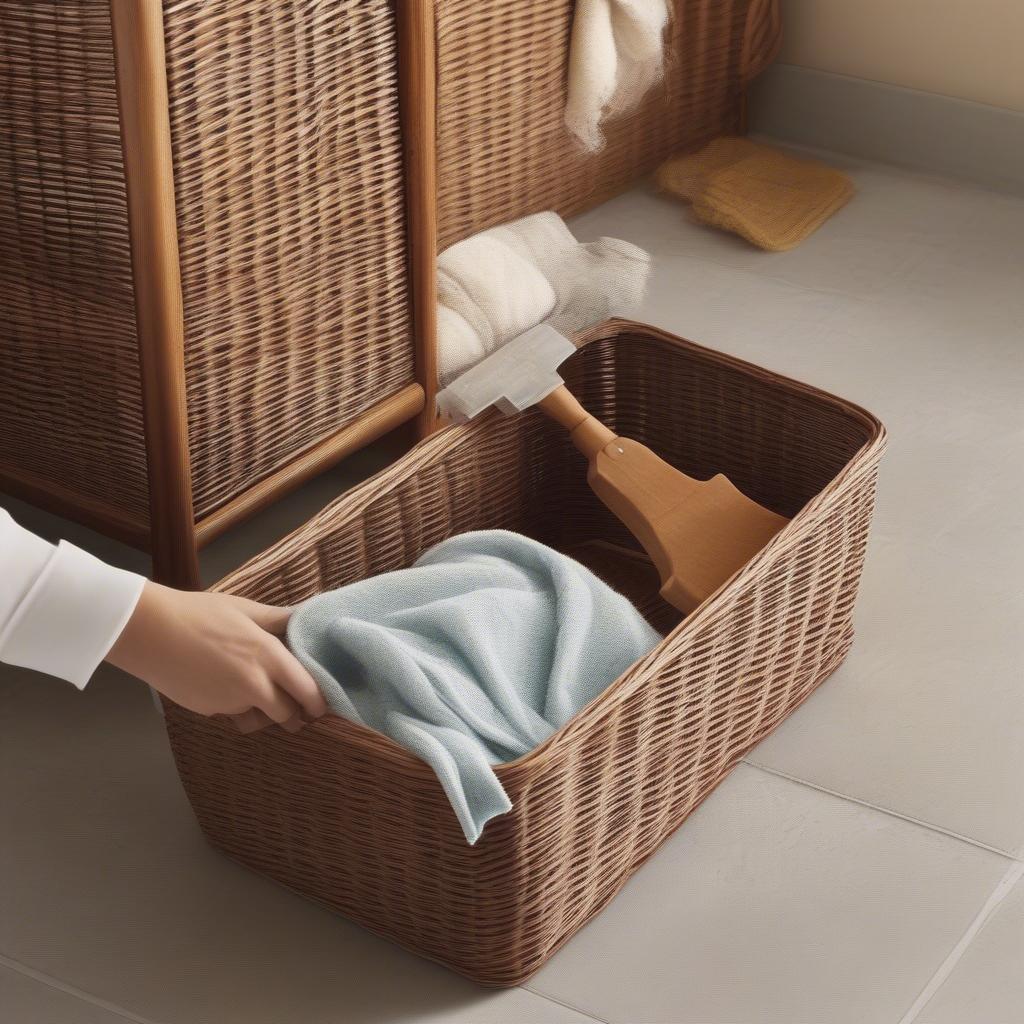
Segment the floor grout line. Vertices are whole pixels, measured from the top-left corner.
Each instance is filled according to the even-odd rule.
[[[1015,862],[1019,864],[1020,858],[1013,853],[990,845],[941,826],[883,806],[826,787],[748,759],[743,759],[742,763],[748,766],[835,797],[911,823]]]
[[[611,1024],[604,1018],[595,1016],[590,1012],[572,1004],[532,988],[525,984],[518,986],[524,991],[557,1005],[570,1010],[599,1024]]]
[[[943,985],[971,945],[974,939],[1013,889],[1024,874],[1024,862],[1014,862],[1008,869],[987,900],[959,940],[925,986],[907,1012],[900,1020],[899,1024],[912,1024]]]
[[[27,977],[36,982],[82,1001],[135,1024],[159,1024],[159,1022],[133,1014],[124,1008],[78,988],[8,957],[0,953],[0,966]]]

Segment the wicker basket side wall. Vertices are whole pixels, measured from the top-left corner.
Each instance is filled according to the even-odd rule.
[[[399,124],[395,14],[391,0],[274,0],[238,0],[214,5],[203,0],[168,0],[163,7],[185,326],[188,412],[195,513],[202,517],[415,380],[408,294],[402,139]]]
[[[482,979],[479,954],[467,944],[459,949],[462,970],[486,981],[509,985],[539,968],[574,931],[605,906],[636,869],[659,847],[752,747],[782,721],[843,661],[853,639],[851,616],[863,562],[865,536],[873,505],[874,477],[857,482],[823,514],[806,518],[801,541],[761,564],[761,572],[733,585],[729,599],[679,631],[557,736],[542,756],[498,770],[515,808],[483,842],[499,844],[511,835],[521,838],[521,863],[529,866],[532,882],[544,885],[545,897],[520,910],[515,920],[532,939],[515,951],[514,959],[496,943]],[[508,893],[518,881],[510,871]],[[493,927],[512,927],[512,917]]]
[[[637,110],[607,125],[605,149],[595,155],[585,154],[563,127],[567,66],[574,0],[437,0],[439,240],[442,247],[492,225],[550,208],[567,217],[616,194],[674,152],[698,146],[717,135],[740,130],[745,82],[771,59],[778,36],[778,0],[675,0],[669,47],[670,63],[665,80]]]
[[[853,407],[749,369],[750,391],[779,392],[777,430],[791,439],[828,421],[834,434],[815,472],[833,471],[819,493],[776,494],[804,507],[791,527],[707,604],[540,749],[497,770],[514,802],[513,811],[491,823],[476,847],[466,846],[450,807],[428,768],[385,738],[337,718],[293,736],[276,730],[254,738],[170,707],[167,724],[178,765],[201,825],[211,840],[244,863],[338,909],[372,929],[489,985],[512,985],[529,976],[611,897],[757,740],[776,725],[840,663],[851,643],[851,615],[862,565],[883,438],[876,424]],[[571,470],[566,439],[536,415],[505,420],[493,417],[436,436],[224,582],[227,589],[265,600],[294,600],[362,574],[399,567],[444,535],[497,524],[533,533],[566,548],[609,527],[581,473]],[[705,417],[720,403],[728,410],[738,366],[640,328],[618,325],[605,330],[573,360],[568,373],[578,390],[653,444],[681,438],[691,413],[680,400],[663,406],[664,421],[640,413],[684,378],[705,378]],[[692,451],[661,449],[678,462],[693,458]],[[788,457],[782,444],[774,456],[780,468]]]
[[[414,451],[350,494],[351,502],[335,502],[272,549],[274,557],[259,556],[221,581],[214,589],[259,596],[261,601],[291,605],[321,592],[376,575],[407,567],[422,553],[445,538],[474,529],[505,528],[552,540],[552,530],[538,486],[547,474],[538,469],[549,425],[539,418],[507,419],[494,415],[463,428],[449,428],[417,446]]]
[[[0,0],[0,227],[0,475],[87,508],[142,534],[150,517],[127,210],[109,4],[108,0],[26,3],[21,0]]]

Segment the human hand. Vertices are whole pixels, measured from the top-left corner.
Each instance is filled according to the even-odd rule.
[[[225,714],[231,716],[241,731],[250,732],[276,721],[290,731],[299,731],[307,718],[321,717],[328,708],[313,678],[280,641],[291,612],[230,595],[175,590],[147,581],[131,618],[105,660],[139,678],[176,703],[203,715]]]

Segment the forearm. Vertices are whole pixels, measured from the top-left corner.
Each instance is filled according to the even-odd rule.
[[[291,730],[327,712],[326,704],[313,679],[280,641],[291,612],[229,595],[177,591],[105,564],[66,542],[53,546],[18,526],[7,513],[0,509],[0,660],[55,675],[83,688],[102,659],[139,678],[180,705],[203,714],[230,714],[246,732],[274,721]]]
[[[82,689],[117,639],[134,611],[145,581],[143,577],[106,564],[67,542],[52,545],[19,526],[6,511],[0,509],[0,661],[37,670],[67,680]]]

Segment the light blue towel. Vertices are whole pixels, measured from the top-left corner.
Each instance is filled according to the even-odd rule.
[[[410,568],[371,578],[310,599],[295,610],[287,630],[290,646],[317,681],[332,711],[384,733],[428,763],[437,774],[469,842],[475,843],[487,821],[512,807],[491,766],[523,756],[567,722],[661,639],[632,605],[577,562],[529,538],[505,531],[482,531],[455,536],[430,549]]]

